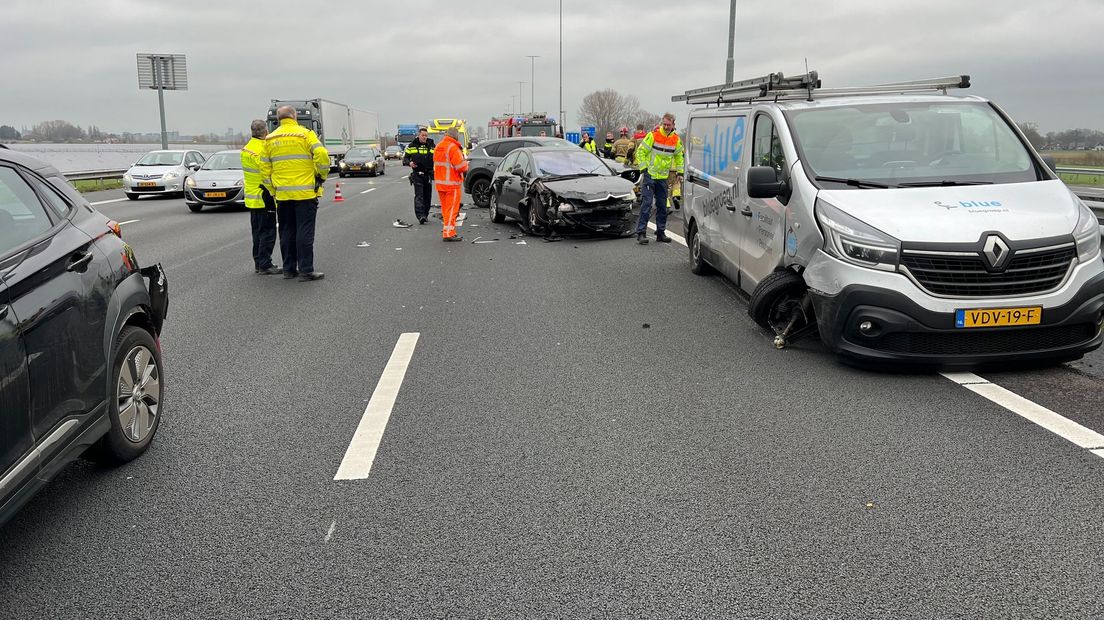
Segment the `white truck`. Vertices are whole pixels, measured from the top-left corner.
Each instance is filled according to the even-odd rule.
[[[358,146],[368,146],[379,147],[380,135],[378,113],[354,108],[347,105],[320,98],[303,100],[286,100],[272,99],[268,113],[267,120],[270,132],[278,126],[276,111],[279,107],[287,105],[296,108],[298,123],[316,133],[330,154],[331,168],[336,168],[338,163],[349,149]]]

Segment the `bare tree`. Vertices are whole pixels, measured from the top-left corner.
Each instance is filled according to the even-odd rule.
[[[32,136],[36,139],[49,142],[69,142],[82,140],[85,136],[84,130],[67,121],[61,120],[55,120],[53,121],[46,121],[35,125],[32,131]]]
[[[1036,123],[1030,122],[1022,122],[1017,125],[1034,148],[1039,149],[1043,147],[1046,142],[1045,138],[1040,134]]]
[[[615,131],[619,126],[628,125],[639,108],[639,100],[633,95],[622,95],[611,88],[593,92],[584,97],[578,111],[578,117],[582,125],[594,125],[598,135],[603,135],[609,131]]]
[[[659,114],[652,113],[642,109],[636,111],[629,125],[629,126],[634,128],[638,123],[644,126],[645,131],[649,131],[660,124],[661,118]]]

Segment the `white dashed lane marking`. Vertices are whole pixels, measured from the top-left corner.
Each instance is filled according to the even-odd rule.
[[[368,477],[398,394],[420,335],[415,332],[401,335],[379,380],[335,476],[333,480],[345,480],[364,479]]]

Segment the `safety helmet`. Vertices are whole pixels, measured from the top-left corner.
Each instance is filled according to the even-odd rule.
[[[620,129],[620,134],[625,135],[629,134],[629,130],[627,126],[622,126]]]

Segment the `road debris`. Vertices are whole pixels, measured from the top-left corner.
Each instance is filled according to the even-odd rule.
[[[646,323],[645,322],[642,326],[643,329],[650,329],[650,324]]]
[[[411,228],[413,224],[406,223],[400,219],[396,219],[393,223],[393,227],[400,228]]]
[[[367,242],[359,242],[356,247],[363,248],[370,247],[371,244]]]
[[[516,245],[527,245],[526,241],[522,240],[524,241],[520,241],[513,243]]]

